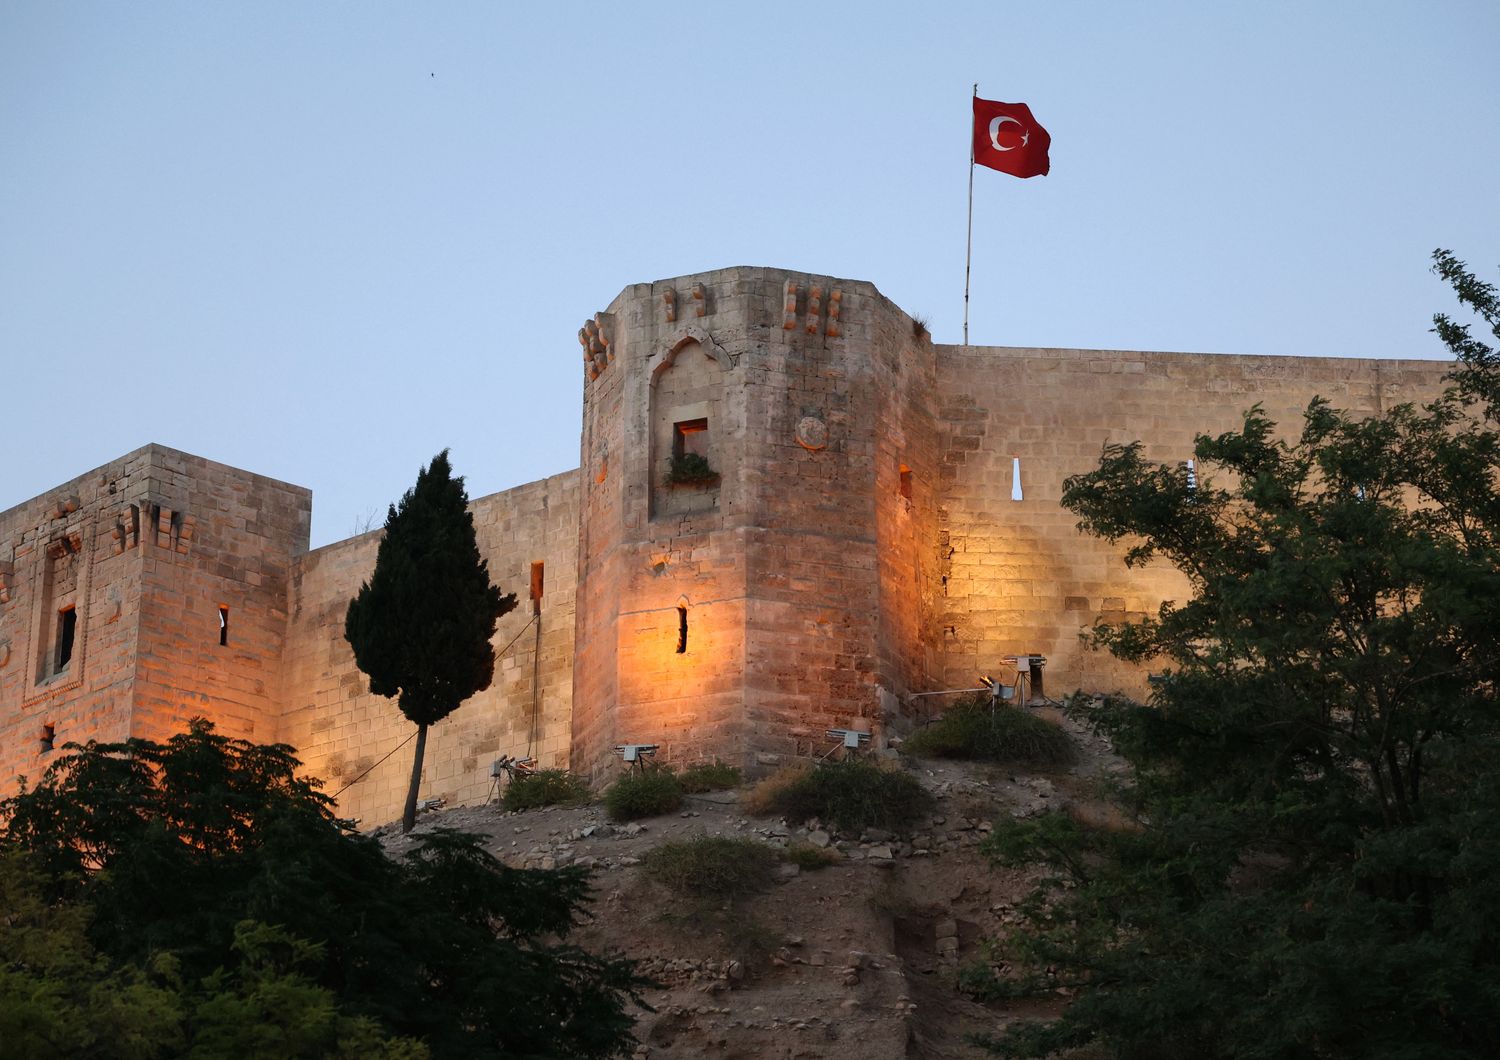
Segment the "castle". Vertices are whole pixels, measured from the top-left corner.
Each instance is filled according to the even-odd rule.
[[[1059,501],[1064,478],[1095,466],[1103,443],[1142,440],[1149,459],[1185,464],[1196,433],[1234,429],[1255,402],[1291,433],[1314,394],[1365,414],[1437,394],[1445,363],[939,345],[870,283],[763,268],[732,268],[629,287],[581,329],[583,420],[579,469],[472,501],[478,538],[494,581],[523,601],[498,627],[495,682],[431,731],[422,794],[461,803],[484,800],[497,756],[526,753],[597,779],[616,766],[615,744],[658,743],[660,761],[724,760],[754,770],[829,748],[827,729],[868,730],[877,745],[927,709],[914,692],[974,686],[980,674],[1013,674],[1006,657],[1045,656],[1047,690],[1142,688],[1144,675],[1082,645],[1079,634],[1097,622],[1147,613],[1187,592],[1175,570],[1125,568],[1116,549],[1080,534]],[[371,695],[342,635],[345,607],[373,567],[378,531],[309,551],[310,491],[151,444],[0,514],[0,794],[41,773],[63,742],[168,736],[201,714],[229,735],[292,744],[349,816],[374,824],[399,816],[411,759],[390,752],[413,732],[392,701]],[[697,476],[668,481],[683,456],[699,456]]]

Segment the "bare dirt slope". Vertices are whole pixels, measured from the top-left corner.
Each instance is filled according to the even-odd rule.
[[[689,797],[683,812],[624,825],[609,824],[602,807],[550,808],[507,815],[491,804],[425,814],[416,830],[449,826],[491,837],[490,850],[516,867],[589,866],[595,871],[594,917],[575,938],[588,948],[621,951],[638,959],[661,987],[649,990],[636,1027],[637,1057],[810,1058],[877,1060],[902,1057],[966,1058],[989,1055],[969,1041],[970,1035],[996,1032],[1012,1019],[1053,1013],[1049,1004],[983,1006],[964,997],[953,986],[959,964],[983,957],[982,940],[1004,933],[1014,907],[1034,883],[1025,873],[995,869],[976,850],[998,816],[1024,816],[1087,798],[1092,776],[1111,763],[1088,743],[1079,764],[1051,774],[1026,774],[1007,768],[925,760],[906,763],[937,796],[937,810],[909,834],[832,835],[802,822],[750,818],[739,808],[739,791]],[[643,875],[640,858],[655,845],[700,834],[748,837],[776,846],[812,842],[842,855],[827,868],[802,872],[788,863],[770,891],[729,906],[703,906],[670,893]],[[412,843],[388,827],[376,831],[394,854]]]

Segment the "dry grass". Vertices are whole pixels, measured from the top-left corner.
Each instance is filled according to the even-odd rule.
[[[699,763],[686,767],[678,776],[684,792],[694,794],[731,789],[739,786],[742,781],[740,768],[717,761]]]
[[[742,800],[742,805],[746,813],[756,816],[768,816],[777,812],[775,808],[779,803],[785,790],[799,783],[814,767],[814,762],[806,759],[797,759],[781,767],[758,783]]]
[[[700,898],[726,899],[753,893],[765,889],[773,880],[779,852],[763,843],[752,839],[700,835],[688,840],[663,844],[646,853],[643,863],[646,874],[675,893]]]

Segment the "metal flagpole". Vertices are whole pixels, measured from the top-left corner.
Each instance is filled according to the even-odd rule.
[[[970,290],[970,275],[972,244],[973,182],[974,171],[973,120],[971,112],[970,131],[970,157],[968,183],[968,212],[965,277],[963,333],[964,346],[968,347],[968,325]],[[977,83],[973,84],[973,97],[977,99]]]

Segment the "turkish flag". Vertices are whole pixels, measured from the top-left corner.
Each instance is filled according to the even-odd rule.
[[[976,96],[973,100],[973,159],[975,163],[1021,178],[1048,174],[1050,166],[1049,159],[1050,136],[1033,117],[1027,105],[984,100]]]

